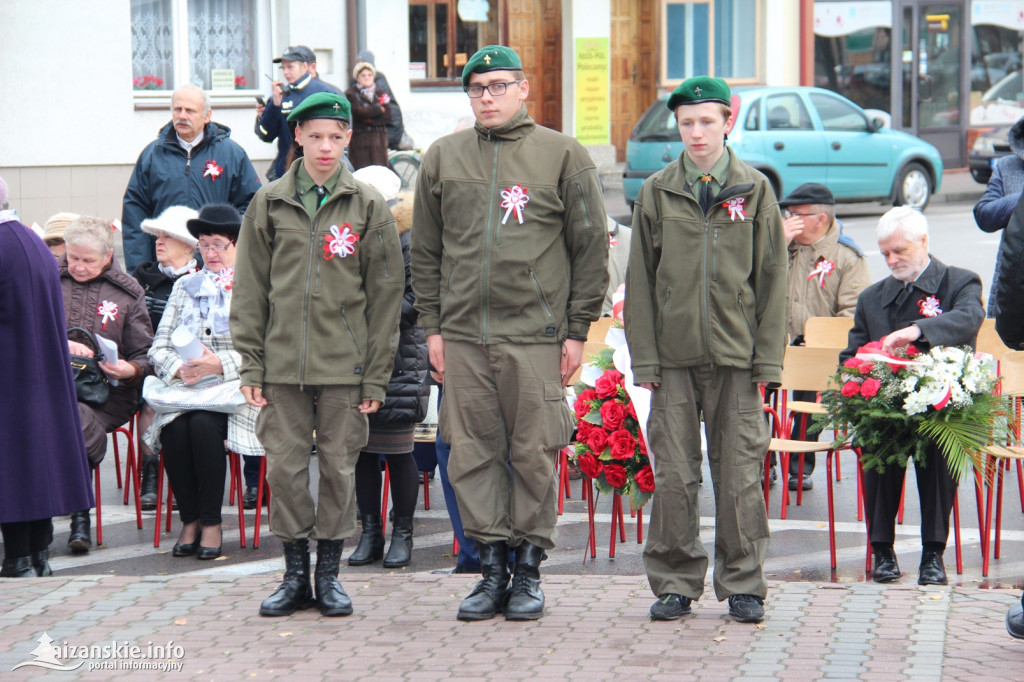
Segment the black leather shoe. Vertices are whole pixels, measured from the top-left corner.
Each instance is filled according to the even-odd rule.
[[[477,543],[481,565],[482,578],[460,605],[457,616],[458,620],[469,621],[489,620],[504,610],[510,575],[508,568],[508,548],[505,542],[491,544]]]
[[[378,514],[360,515],[362,531],[356,548],[347,560],[348,566],[362,566],[381,560],[384,555],[385,540],[382,529],[382,517]]]
[[[68,541],[68,546],[71,551],[76,554],[87,553],[90,549],[92,545],[90,534],[90,515],[88,510],[71,513],[71,518],[70,533]]]
[[[246,487],[242,499],[244,510],[252,510],[256,509],[258,488],[254,487]]]
[[[140,503],[142,511],[154,511],[156,507],[159,470],[159,455],[150,454],[148,455],[143,455],[141,468]]]
[[[316,600],[317,605],[322,615],[331,617],[352,615],[353,611],[351,600],[337,579],[341,554],[344,540],[319,540],[317,544],[317,557],[315,578]]]
[[[545,601],[543,591],[539,588],[541,583],[539,569],[541,561],[547,557],[542,548],[524,541],[516,549],[515,564],[507,603],[505,607],[505,620],[537,620],[543,616]]]
[[[918,585],[946,585],[948,582],[942,558],[942,553],[930,550],[923,550],[919,570],[919,574]]]
[[[1006,616],[1006,628],[1009,635],[1016,639],[1024,639],[1024,607],[1019,599],[1009,609]]]
[[[0,577],[21,578],[36,577],[36,572],[33,567],[32,562],[30,557],[21,557],[13,559],[4,559],[0,568]]]
[[[288,616],[297,610],[311,608],[315,603],[310,578],[310,559],[307,539],[291,542],[283,542],[286,569],[282,583],[272,594],[261,603],[259,614],[263,616]]]
[[[198,541],[195,541],[191,543],[176,543],[172,549],[172,557],[183,557],[192,556],[197,553]]]
[[[199,545],[195,552],[197,559],[202,560],[212,560],[222,556],[222,545],[218,545],[217,547],[206,547]]]
[[[49,553],[49,549],[31,553],[30,557],[33,568],[37,577],[48,577],[52,576],[52,569],[48,563]]]
[[[758,623],[762,621],[764,617],[763,599],[752,595],[742,594],[728,597],[729,613],[737,622],[750,623]]]
[[[886,547],[874,550],[874,567],[872,573],[872,577],[873,581],[880,583],[892,582],[900,578],[901,574],[895,553],[892,547]]]
[[[808,491],[813,489],[813,482],[808,474],[803,477],[803,491]],[[788,487],[790,491],[797,491],[798,476],[790,476],[788,482]]]
[[[665,621],[676,620],[685,615],[692,614],[691,606],[692,600],[689,598],[681,595],[669,593],[658,596],[658,600],[653,603],[650,609],[650,618],[654,621]]]
[[[411,554],[413,547],[413,517],[396,517],[392,526],[393,530],[390,545],[383,561],[383,568],[399,568],[407,566],[411,563]]]

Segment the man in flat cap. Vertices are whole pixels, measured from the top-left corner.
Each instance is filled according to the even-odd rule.
[[[867,261],[851,239],[844,238],[835,215],[835,198],[826,186],[816,183],[804,183],[779,202],[785,217],[783,224],[788,245],[789,267],[788,281],[789,303],[788,327],[790,344],[803,345],[804,324],[811,317],[853,317],[858,295],[871,283]],[[793,491],[802,483],[803,491],[813,488],[811,476],[815,466],[815,454],[806,452],[801,475],[799,457],[790,459],[788,487]],[[806,439],[806,415],[799,415],[794,421],[792,438]],[[815,401],[814,392],[794,391],[793,400]]]
[[[415,201],[412,259],[413,286],[434,372],[446,389],[438,424],[451,449],[448,469],[466,534],[477,542],[483,578],[459,607],[460,620],[485,620],[504,610],[508,620],[533,620],[544,615],[539,567],[547,549],[554,548],[557,496],[554,467],[557,452],[569,443],[574,425],[563,390],[580,363],[590,324],[599,317],[608,279],[606,218],[598,174],[588,154],[575,139],[537,125],[526,111],[529,86],[519,56],[506,46],[488,45],[470,57],[461,78],[476,120],[475,127],[442,137],[424,154]],[[516,550],[510,591],[508,558]]]
[[[316,55],[309,47],[302,45],[288,46],[281,57],[273,59],[273,63],[280,63],[285,82],[274,80],[271,100],[266,106],[257,105],[256,135],[265,142],[277,142],[278,152],[273,164],[268,170],[267,177],[271,181],[283,176],[286,170],[286,161],[293,142],[293,137],[288,124],[288,116],[297,106],[309,96],[318,92],[336,92],[336,89],[318,78],[315,72],[316,64]]]
[[[324,616],[351,615],[353,604],[336,578],[344,540],[355,533],[354,467],[369,434],[367,415],[376,411],[384,399],[397,347],[399,315],[404,291],[402,251],[394,221],[384,198],[374,189],[354,179],[341,160],[351,136],[349,100],[333,93],[314,93],[290,113],[303,154],[280,179],[259,190],[244,218],[238,242],[234,293],[230,319],[233,342],[242,359],[241,387],[249,404],[262,407],[255,429],[267,455],[267,477],[272,490],[271,531],[283,541],[286,569],[282,585],[260,605],[261,616],[284,616],[314,604],[309,575],[309,538],[317,541],[315,603]],[[320,487],[316,503],[309,490],[310,442],[316,430]]]
[[[760,481],[770,435],[762,413],[762,388],[779,381],[785,345],[786,285],[785,235],[775,194],[766,178],[736,157],[724,144],[734,121],[729,86],[721,79],[702,76],[685,80],[669,98],[685,148],[679,158],[645,181],[635,204],[624,314],[625,330],[631,354],[634,383],[653,391],[648,430],[655,471],[650,530],[643,557],[651,589],[659,597],[650,610],[652,620],[674,620],[691,612],[691,602],[702,595],[709,556],[699,538],[698,486],[702,461],[699,415],[703,413],[716,506],[714,589],[718,600],[729,599],[729,613],[740,622],[762,621],[767,585],[762,568],[770,538]]]

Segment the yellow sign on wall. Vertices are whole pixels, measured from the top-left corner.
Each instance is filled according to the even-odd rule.
[[[588,145],[610,144],[610,86],[609,59],[610,47],[608,38],[576,38],[576,123],[575,136],[581,144]]]

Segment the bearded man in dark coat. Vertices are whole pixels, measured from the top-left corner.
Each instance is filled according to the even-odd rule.
[[[4,557],[0,577],[26,577],[51,575],[47,554],[53,531],[52,518],[95,506],[71,368],[58,272],[51,252],[31,230],[16,220],[0,221],[0,349],[0,376],[4,376],[4,390],[0,397],[0,523],[4,545]],[[0,178],[0,206],[7,197],[7,187]]]

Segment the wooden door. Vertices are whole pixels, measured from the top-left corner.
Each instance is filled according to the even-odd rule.
[[[656,55],[657,31],[655,0],[611,0],[611,63],[610,67],[611,109],[611,140],[617,151],[617,161],[624,161],[626,144],[633,127],[655,98],[656,88],[655,75],[657,71]]]
[[[529,114],[538,124],[560,131],[562,130],[562,47],[561,0],[508,0],[504,5],[506,13],[504,24],[507,29],[507,45],[516,51],[521,57],[530,86],[530,93],[527,103]]]

